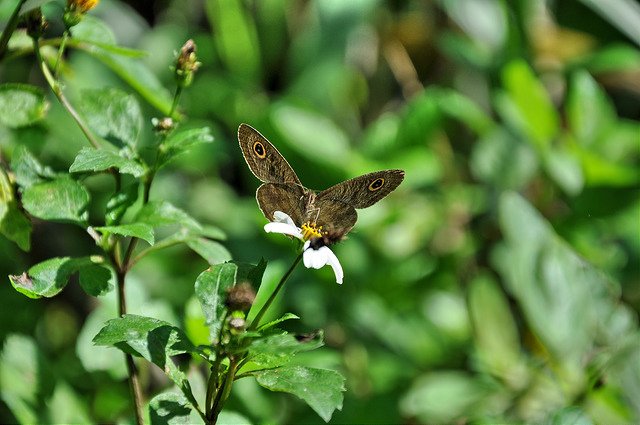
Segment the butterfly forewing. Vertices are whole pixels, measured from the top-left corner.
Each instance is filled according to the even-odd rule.
[[[322,200],[329,199],[342,202],[357,208],[365,208],[370,206],[382,199],[398,187],[404,178],[404,170],[384,170],[363,175],[343,182],[335,185],[321,192],[317,196],[317,200]]]
[[[290,183],[300,185],[300,181],[293,169],[286,160],[274,146],[263,136],[256,130],[246,124],[241,124],[238,129],[238,140],[244,157],[250,169],[257,178],[266,183]]]
[[[282,211],[291,217],[296,225],[299,227],[305,222],[305,216],[306,200],[305,191],[302,186],[290,184],[283,184],[265,183],[258,188],[256,194],[256,198],[260,208],[266,218],[272,221],[274,220],[273,212],[278,211]]]

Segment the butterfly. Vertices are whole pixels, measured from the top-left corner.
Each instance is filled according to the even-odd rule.
[[[404,178],[404,171],[396,169],[372,172],[337,184],[325,190],[318,192],[303,186],[294,170],[280,153],[267,139],[251,126],[243,123],[238,128],[238,141],[246,162],[252,172],[263,184],[258,187],[256,197],[259,207],[267,219],[274,221],[274,211],[281,211],[289,215],[298,228],[305,224],[321,230],[322,235],[328,235],[332,242],[339,240],[352,229],[357,220],[356,209],[366,208],[376,203],[398,187]]]

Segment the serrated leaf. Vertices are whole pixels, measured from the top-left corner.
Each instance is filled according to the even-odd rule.
[[[199,275],[195,283],[195,293],[200,303],[206,319],[205,323],[210,328],[210,336],[215,339],[218,335],[221,325],[222,315],[225,308],[224,303],[226,290],[235,285],[238,270],[238,266],[233,263],[216,264]]]
[[[327,423],[336,409],[342,410],[343,396],[345,378],[336,371],[298,366],[293,366],[255,372],[254,376],[260,385],[270,390],[291,393],[303,400]]]
[[[79,172],[87,172],[91,171],[96,172],[101,171],[105,171],[111,168],[116,168],[121,173],[131,174],[135,177],[141,177],[145,172],[144,167],[139,163],[133,160],[121,156],[113,152],[102,149],[97,149],[85,147],[79,152],[69,170],[70,173]]]
[[[37,264],[33,266],[26,272],[20,275],[15,275],[9,276],[11,282],[14,288],[19,292],[31,298],[52,297],[56,295],[64,289],[72,275],[82,268],[94,264],[90,257],[70,258],[72,257],[56,257]]]
[[[190,229],[199,231],[203,228],[199,223],[185,212],[166,201],[152,201],[145,205],[137,214],[135,221],[150,224],[153,228],[165,225],[175,225],[177,224]]]
[[[146,241],[152,246],[155,242],[153,228],[149,224],[143,223],[131,223],[122,225],[106,226],[96,227],[94,228],[102,233],[112,233],[124,236],[140,238]]]
[[[11,168],[15,174],[16,182],[23,188],[27,188],[32,185],[55,177],[56,173],[50,168],[42,165],[24,145],[18,145],[13,151],[11,163]]]
[[[43,91],[39,88],[34,86],[23,84],[7,83],[9,84],[0,84],[0,124],[10,128],[17,128],[30,125],[42,119],[46,114],[49,105],[45,98]]]
[[[223,245],[218,242],[203,238],[195,238],[193,239],[187,240],[186,244],[203,258],[211,265],[219,264],[220,263],[231,260],[231,255],[227,249]]]
[[[87,209],[90,197],[88,192],[84,186],[77,182],[68,178],[58,178],[48,182],[38,183],[28,187],[23,191],[22,201],[24,208],[32,215],[44,220],[75,223],[81,225],[86,223],[88,216]]]
[[[140,106],[135,97],[115,88],[86,90],[82,92],[81,110],[86,119],[88,124],[96,134],[118,147],[128,146],[134,148],[142,125],[142,117]]]
[[[111,197],[107,203],[105,220],[107,225],[111,225],[120,221],[129,207],[135,203],[138,197],[139,187],[137,183],[132,183],[132,184],[125,186]]]
[[[158,169],[164,166],[180,155],[197,145],[205,143],[210,143],[214,140],[208,127],[203,127],[205,128],[194,129],[183,131],[170,135],[168,139],[161,144],[160,149],[161,155],[158,164]]]
[[[112,271],[108,268],[102,265],[89,265],[91,266],[82,267],[79,271],[79,282],[84,291],[88,294],[95,297],[102,296],[113,290],[114,286],[114,282]]]

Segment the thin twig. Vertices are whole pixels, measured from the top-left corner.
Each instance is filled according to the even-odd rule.
[[[8,43],[11,37],[17,26],[19,19],[21,9],[26,0],[20,0],[16,6],[7,24],[0,37],[0,60],[2,60],[6,53],[7,49]]]

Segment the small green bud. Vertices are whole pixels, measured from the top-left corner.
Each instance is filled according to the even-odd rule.
[[[194,73],[197,71],[201,64],[201,63],[197,61],[197,57],[196,53],[197,49],[195,42],[190,39],[185,42],[181,49],[176,61],[175,68],[175,75],[177,83],[181,87],[188,87],[192,82]]]

